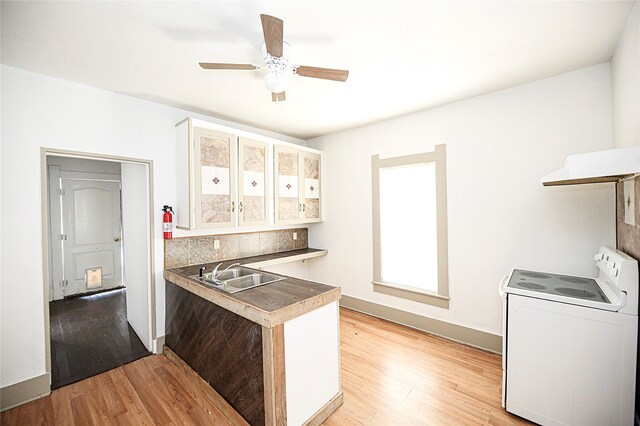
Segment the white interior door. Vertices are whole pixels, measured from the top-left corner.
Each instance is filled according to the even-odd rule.
[[[63,293],[65,297],[78,294],[122,286],[122,263],[120,182],[99,180],[63,178],[61,195],[62,215],[62,234],[65,283]]]
[[[61,189],[60,172],[61,174],[60,166],[54,165],[48,165],[49,191],[48,219],[49,227],[49,240],[50,244],[49,257],[49,276],[50,280],[49,285],[49,301],[58,300],[63,298],[64,283],[63,258],[63,250],[62,246],[63,242],[59,238],[62,233],[62,225],[60,201],[59,193]]]

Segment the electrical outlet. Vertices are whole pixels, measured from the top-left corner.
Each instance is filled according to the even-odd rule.
[[[293,240],[297,240],[297,232],[293,232]]]
[[[214,250],[216,250],[220,249],[220,240],[216,239],[215,241],[214,239]]]

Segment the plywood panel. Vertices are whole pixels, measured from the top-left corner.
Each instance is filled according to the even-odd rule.
[[[168,281],[166,287],[166,345],[202,377],[252,425],[264,425],[264,396],[262,344],[262,326],[220,307]]]

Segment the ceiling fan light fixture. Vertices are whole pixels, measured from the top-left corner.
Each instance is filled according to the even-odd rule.
[[[344,70],[295,65],[291,60],[292,47],[283,39],[283,20],[266,14],[261,14],[260,18],[262,23],[264,42],[261,47],[264,65],[200,62],[200,67],[204,69],[223,70],[249,70],[265,72],[264,79],[265,86],[271,93],[273,102],[278,102],[286,100],[285,92],[287,87],[288,80],[291,75],[344,82],[348,79],[349,70]]]
[[[288,76],[283,72],[277,70],[275,71],[270,71],[265,74],[264,79],[265,85],[268,90],[273,93],[280,93],[285,91],[288,81]]]

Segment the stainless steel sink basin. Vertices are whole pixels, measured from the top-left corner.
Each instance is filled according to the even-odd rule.
[[[250,275],[254,274],[257,272],[250,269],[240,267],[231,268],[218,272],[217,277],[218,281],[223,281]]]
[[[237,278],[226,280],[223,285],[228,289],[226,291],[231,293],[279,281],[285,279],[282,277],[270,274],[260,273],[255,273],[250,275],[244,276]]]
[[[202,278],[196,275],[190,277],[195,279],[210,287],[217,288],[228,293],[233,293],[268,284],[285,279],[284,277],[272,274],[259,272],[251,269],[240,267],[236,267],[216,273],[218,275],[214,278],[211,273],[204,274]]]

